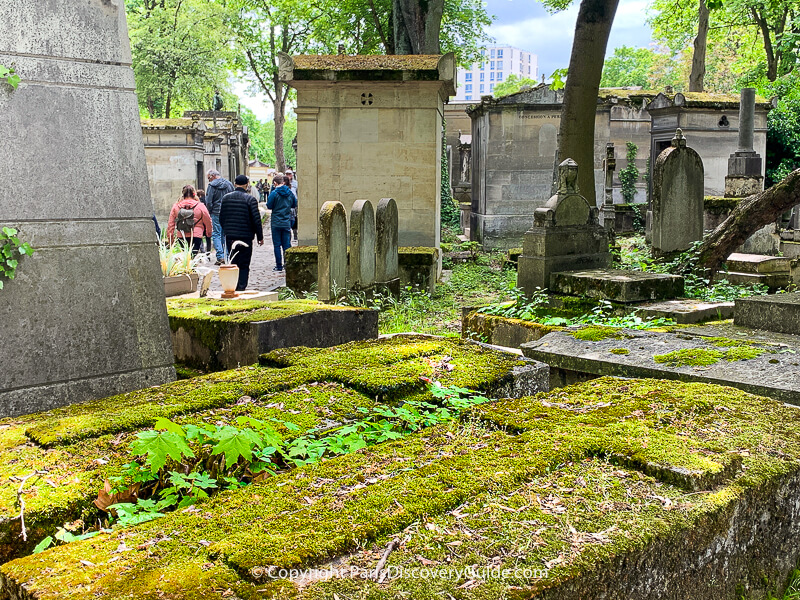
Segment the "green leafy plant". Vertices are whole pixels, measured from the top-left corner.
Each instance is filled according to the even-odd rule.
[[[198,266],[210,261],[209,255],[202,252],[193,257],[191,244],[184,240],[177,239],[171,244],[165,240],[161,240],[159,244],[159,256],[163,277],[188,274],[196,271]]]
[[[317,462],[325,458],[350,453],[378,443],[403,437],[414,431],[458,418],[468,408],[490,400],[460,387],[444,387],[427,378],[421,378],[427,385],[433,399],[408,401],[399,406],[379,406],[371,409],[361,408],[357,419],[337,427],[312,429],[290,440],[284,440],[273,425],[279,425],[293,433],[300,429],[294,423],[275,420],[269,422],[245,416],[238,417],[233,425],[180,425],[166,418],[157,419],[153,429],[137,433],[130,449],[135,459],[123,467],[123,472],[112,480],[117,487],[114,496],[100,493],[96,505],[115,517],[115,527],[124,527],[141,523],[160,517],[167,511],[187,507],[221,490],[247,485],[281,471]],[[138,495],[137,502],[110,502],[114,498],[131,498]]]
[[[21,80],[17,73],[13,64],[9,67],[0,64],[0,80],[5,80],[6,83],[14,89],[17,89]]]
[[[16,229],[9,227],[3,227],[0,231],[0,289],[3,289],[4,285],[3,277],[11,280],[15,278],[20,259],[24,256],[31,256],[35,250],[27,243],[21,242],[17,236],[18,232]]]
[[[622,193],[625,203],[630,204],[634,202],[636,191],[635,185],[639,178],[640,174],[635,162],[638,151],[638,147],[633,143],[627,141],[626,146],[627,150],[626,154],[627,162],[626,166],[619,172],[619,177],[622,187]]]

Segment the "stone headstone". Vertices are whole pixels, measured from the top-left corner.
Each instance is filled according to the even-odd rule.
[[[333,302],[346,291],[347,277],[347,222],[344,206],[339,202],[329,201],[324,203],[319,213],[318,230],[318,300],[325,302]]]
[[[46,2],[20,0],[0,3],[0,65],[14,65],[22,81],[17,90],[0,82],[0,170],[3,174],[3,191],[0,195],[0,225],[17,227],[21,239],[36,248],[36,254],[21,261],[16,279],[0,290],[0,318],[5,342],[0,349],[0,415],[20,415],[172,381],[175,375],[155,231],[125,14],[124,2],[107,0]]]
[[[687,146],[681,129],[677,129],[671,145],[658,156],[654,164],[652,207],[652,246],[654,253],[660,255],[687,250],[693,242],[701,240],[703,236],[704,169],[702,159],[693,149]]]
[[[376,283],[396,293],[399,292],[398,241],[398,212],[396,202],[391,198],[384,198],[379,201],[376,213]]]
[[[725,179],[725,197],[743,197],[763,191],[762,158],[754,149],[755,92],[755,88],[743,88],[740,94],[738,141],[738,149],[728,158],[728,174]]]
[[[350,216],[350,258],[348,288],[355,291],[371,290],[375,282],[376,252],[376,232],[375,215],[371,203],[367,200],[357,200],[353,205]]]
[[[558,192],[542,207],[535,210],[534,225],[525,235],[523,241],[523,251],[518,264],[518,285],[530,296],[537,288],[546,289],[551,286],[551,274],[555,272],[602,268],[610,264],[611,256],[608,250],[608,234],[598,223],[598,209],[590,206],[585,198],[579,194],[577,183],[578,165],[570,158],[559,164]]]

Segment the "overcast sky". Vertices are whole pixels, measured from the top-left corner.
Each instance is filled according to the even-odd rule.
[[[567,10],[553,15],[549,14],[540,3],[534,0],[486,0],[488,13],[497,17],[489,32],[495,38],[498,45],[511,45],[538,55],[539,73],[549,75],[556,69],[568,67],[578,7],[577,1]],[[651,31],[645,23],[647,0],[620,0],[609,41],[607,55],[613,54],[614,48],[624,45],[636,47],[647,47],[651,42]],[[264,97],[249,98],[244,93],[244,85],[235,85],[235,91],[242,99],[243,104],[253,110],[261,120],[272,119],[272,107],[269,102],[263,103]]]

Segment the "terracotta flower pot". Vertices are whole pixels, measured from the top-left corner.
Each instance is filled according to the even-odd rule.
[[[236,297],[236,292],[235,292],[238,281],[239,273],[239,267],[235,265],[221,265],[218,274],[223,291],[222,298],[232,298]]]

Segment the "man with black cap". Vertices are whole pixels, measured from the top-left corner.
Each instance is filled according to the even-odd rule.
[[[252,254],[253,238],[256,237],[259,245],[263,245],[263,228],[256,198],[246,191],[250,181],[246,175],[238,175],[235,180],[235,190],[223,197],[220,212],[220,222],[225,235],[225,244],[231,262],[239,267],[239,277],[236,291],[244,291],[247,287],[249,276],[249,270]],[[238,240],[247,245],[239,244],[233,247]]]

